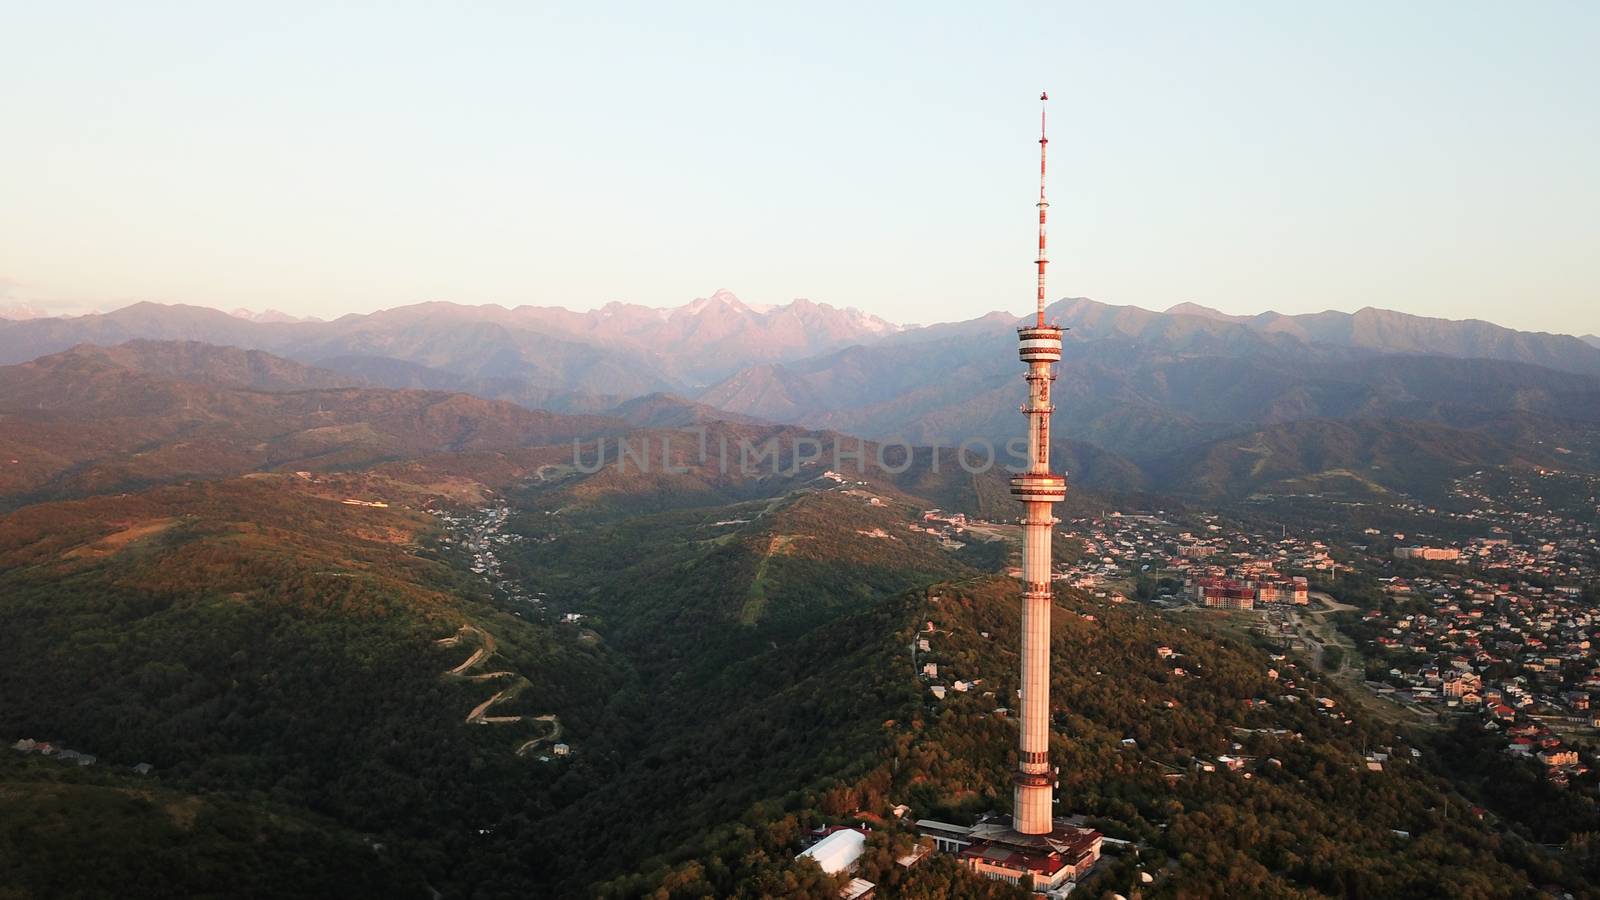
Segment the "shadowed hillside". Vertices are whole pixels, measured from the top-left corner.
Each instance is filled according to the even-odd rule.
[[[0,867],[7,898],[95,897],[156,898],[176,895],[256,897],[337,893],[344,897],[428,897],[421,874],[363,836],[306,813],[210,795],[189,794],[163,787],[160,777],[87,770],[53,761],[26,759],[7,750],[0,759]]]
[[[66,353],[84,359],[96,359],[133,372],[214,386],[276,392],[315,389],[361,387],[363,381],[337,372],[312,367],[260,351],[208,344],[197,341],[165,341],[135,340],[109,347],[81,345]]]

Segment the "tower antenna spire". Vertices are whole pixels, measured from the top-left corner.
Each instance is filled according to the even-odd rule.
[[[1047,93],[1042,92],[1040,97],[1041,105],[1040,170],[1040,190],[1038,204],[1039,214],[1037,272],[1037,300],[1036,326],[1045,326],[1046,285],[1047,247],[1046,227],[1048,203],[1046,197],[1046,152],[1048,141],[1046,133],[1046,104],[1048,100]]]

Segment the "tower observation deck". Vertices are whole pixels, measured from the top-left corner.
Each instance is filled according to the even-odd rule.
[[[1050,701],[1050,650],[1052,591],[1051,529],[1057,522],[1052,505],[1065,499],[1066,476],[1051,472],[1049,456],[1053,365],[1061,359],[1063,327],[1045,321],[1047,203],[1045,189],[1047,141],[1043,105],[1041,109],[1039,221],[1037,265],[1036,316],[1032,323],[1019,328],[1019,356],[1027,366],[1028,403],[1021,410],[1027,418],[1029,455],[1027,469],[1011,479],[1011,493],[1024,504],[1023,527],[1020,736],[1018,769],[1013,773],[1014,791],[1013,830],[1025,835],[1050,834],[1054,828],[1052,767],[1049,758]]]

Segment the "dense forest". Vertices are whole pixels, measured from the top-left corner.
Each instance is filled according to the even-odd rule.
[[[909,586],[965,570],[924,536],[905,558],[857,551],[854,563],[827,564],[846,508],[860,508],[859,530],[904,526],[907,514],[811,494],[765,501],[775,531],[711,541],[670,521],[594,524],[599,553],[639,542],[629,569],[592,564],[568,544],[529,542],[556,554],[524,563],[522,578],[599,601],[584,628],[497,608],[495,594],[444,545],[431,518],[408,510],[356,508],[308,492],[293,478],[253,478],[26,508],[0,520],[0,596],[7,627],[0,635],[0,737],[46,739],[96,754],[105,768],[151,763],[150,784],[241,803],[278,803],[393,847],[427,884],[449,895],[523,896],[544,886],[572,895],[601,872],[616,875],[826,773],[850,774],[873,743],[884,694],[915,689],[883,679],[874,666],[893,624],[852,617],[885,615],[878,602]],[[496,713],[558,715],[576,751],[571,759],[546,763],[514,755],[518,740],[496,727],[468,727],[461,718],[490,690],[440,677],[468,652],[438,643],[469,622],[496,636],[495,663],[525,677],[531,687]],[[68,877],[77,858],[65,853],[27,862]],[[575,841],[581,853],[540,851]]]
[[[0,754],[0,899],[17,900],[33,897],[247,897],[336,895],[348,897],[426,897],[421,873],[400,859],[391,849],[326,820],[257,799],[248,802],[216,795],[177,792],[130,773],[65,766],[58,762],[22,757],[8,751]]]
[[[218,893],[217,866],[247,873],[293,869],[262,893],[386,893],[397,896],[834,897],[839,880],[794,857],[817,825],[856,822],[873,828],[860,871],[886,898],[1021,897],[1020,890],[978,879],[937,854],[908,869],[894,863],[917,839],[892,809],[960,822],[1010,803],[1018,606],[1004,543],[951,548],[911,526],[927,502],[896,484],[843,485],[805,477],[734,486],[688,481],[530,477],[501,458],[481,458],[494,483],[467,490],[475,457],[385,466],[378,484],[407,501],[386,509],[339,504],[328,485],[284,475],[172,486],[136,494],[26,507],[0,519],[0,738],[52,740],[100,757],[87,769],[2,751],[0,869],[10,897],[111,896],[104,874],[193,871],[192,894]],[[1082,889],[1090,897],[1532,896],[1545,883],[1593,896],[1586,842],[1556,854],[1522,831],[1482,820],[1438,745],[1372,723],[1313,674],[1181,617],[1062,591],[1054,624],[1054,760],[1061,768],[1061,809],[1126,842]],[[467,624],[494,637],[483,666],[527,683],[495,716],[558,716],[571,757],[516,753],[538,730],[529,720],[466,724],[499,683],[446,676],[475,650],[448,640]],[[473,555],[420,506],[459,511],[493,493],[511,509],[495,580],[472,573]],[[933,662],[942,682],[970,685],[936,701],[921,668]],[[547,597],[539,608],[517,600],[510,586]]]
[[[1534,884],[1555,883],[1593,894],[1584,872],[1531,840],[1485,827],[1469,801],[1438,773],[1439,755],[1426,741],[1411,742],[1339,705],[1335,689],[1289,663],[1135,608],[1108,606],[1068,594],[1057,611],[1053,652],[1054,760],[1061,769],[1061,811],[1083,815],[1108,834],[1135,844],[1085,888],[1094,896],[1139,892],[1145,897],[1358,896],[1531,897]],[[860,777],[839,779],[800,810],[785,810],[785,818],[716,835],[678,866],[612,884],[620,896],[650,884],[660,897],[711,896],[779,876],[789,864],[781,856],[785,819],[892,823],[891,804],[907,803],[918,815],[960,822],[1008,804],[1015,731],[995,705],[1015,690],[1017,606],[1008,580],[991,579],[936,587],[903,600],[901,640],[927,637],[941,675],[980,680],[982,689],[936,701],[924,691],[884,728],[872,768]],[[1363,748],[1383,748],[1388,762],[1373,772]],[[904,826],[886,823],[884,841],[911,838]],[[1237,772],[1216,761],[1223,755],[1248,761]],[[1137,883],[1140,870],[1156,875],[1153,887]],[[909,658],[901,659],[902,679],[913,677]],[[1170,660],[1155,653],[1158,646],[1173,650]],[[1330,698],[1335,713],[1311,698]]]

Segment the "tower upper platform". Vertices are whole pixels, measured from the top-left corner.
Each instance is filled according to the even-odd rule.
[[[1065,475],[1052,473],[1044,473],[1024,472],[1010,478],[1010,492],[1020,500],[1038,502],[1060,502],[1064,500],[1067,488]]]
[[[1036,361],[1055,362],[1060,360],[1062,353],[1062,336],[1066,328],[1048,323],[1047,325],[1027,325],[1018,328],[1019,342],[1019,356],[1025,362],[1031,363]]]

